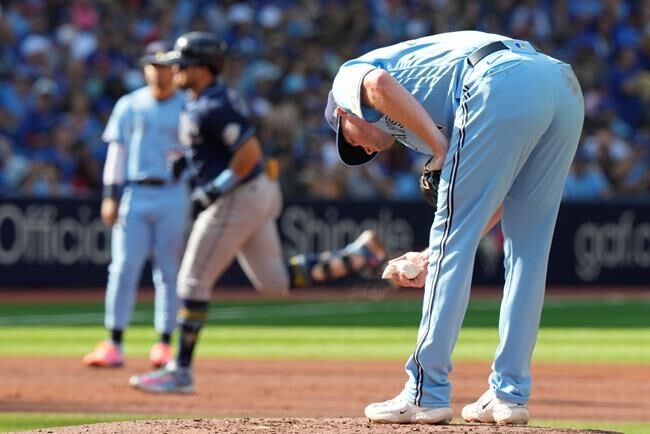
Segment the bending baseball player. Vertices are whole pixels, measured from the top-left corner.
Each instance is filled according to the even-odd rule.
[[[365,231],[353,242],[338,252],[296,256],[285,263],[276,222],[282,208],[282,196],[278,182],[265,172],[263,150],[246,115],[246,110],[233,91],[226,87],[219,78],[227,55],[225,44],[213,34],[204,32],[190,32],[178,38],[167,60],[173,65],[176,83],[182,88],[188,90],[191,98],[181,114],[179,132],[187,153],[171,165],[176,176],[187,168],[196,184],[190,198],[200,211],[193,226],[179,272],[178,285],[180,308],[178,312],[179,350],[175,361],[157,371],[133,376],[129,385],[144,391],[163,393],[189,393],[193,391],[192,360],[199,333],[207,320],[208,306],[214,284],[235,257],[257,290],[269,296],[286,296],[291,288],[342,277],[366,269],[379,269],[385,258],[385,251],[373,231]]]
[[[393,399],[367,406],[364,413],[372,421],[388,423],[448,423],[452,418],[450,372],[452,368],[451,357],[468,304],[475,255],[482,233],[500,218],[505,240],[505,283],[499,321],[500,338],[486,392],[477,401],[464,407],[461,415],[466,421],[505,424],[527,424],[531,382],[530,366],[542,309],[549,251],[565,180],[581,134],[584,112],[581,89],[570,66],[539,52],[528,42],[475,31],[463,31],[425,37],[381,48],[344,63],[335,77],[325,113],[326,120],[337,133],[337,145],[340,158],[350,166],[362,164],[397,143],[433,156],[427,171],[441,170],[439,177],[429,175],[422,191],[436,207],[427,252],[421,255],[413,252],[406,256],[427,268],[411,282],[425,287],[422,316],[415,349],[406,366],[408,378],[402,391]],[[407,278],[397,274],[397,284],[409,285]]]

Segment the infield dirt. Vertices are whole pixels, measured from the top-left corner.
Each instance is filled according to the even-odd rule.
[[[73,432],[98,433],[191,432],[283,432],[339,433],[438,432],[462,432],[466,433],[505,432],[503,427],[460,424],[460,420],[448,427],[368,425],[363,417],[363,408],[367,403],[391,398],[400,390],[405,379],[402,362],[247,360],[198,359],[196,366],[196,395],[151,395],[129,388],[127,382],[130,375],[148,370],[145,359],[130,359],[125,367],[116,369],[85,368],[79,359],[61,358],[2,358],[0,362],[0,371],[5,374],[0,392],[0,410],[9,411],[156,414],[168,419],[176,417],[195,418],[188,420],[150,421],[91,425],[83,427],[40,430],[35,432],[68,433]],[[534,382],[530,411],[533,418],[599,421],[650,421],[650,372],[646,366],[535,364],[533,368]],[[485,390],[489,363],[458,363],[452,375],[455,414],[459,414],[462,406],[474,400]],[[506,427],[507,432],[573,432],[555,429],[531,431],[532,427]]]
[[[448,433],[457,434],[489,434],[493,433],[512,434],[536,433],[553,434],[617,434],[617,432],[597,430],[583,430],[548,428],[529,426],[502,426],[454,423],[442,426],[420,425],[386,425],[370,423],[364,418],[282,418],[266,419],[210,419],[137,421],[87,425],[54,429],[44,429],[29,432],[43,434],[75,434],[79,433],[102,434],[126,433],[133,434],[170,433],[207,434],[221,433],[232,434],[255,433],[310,434],[359,434],[363,433],[376,434]]]

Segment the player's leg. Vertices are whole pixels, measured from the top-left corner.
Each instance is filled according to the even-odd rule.
[[[282,247],[275,220],[272,216],[268,221],[261,226],[246,242],[237,256],[240,266],[256,289],[265,296],[285,296],[289,294],[290,282],[290,276],[284,261]]]
[[[264,182],[257,187],[262,190],[268,203],[259,210],[265,219],[258,224],[258,228],[253,232],[243,244],[237,255],[238,262],[256,290],[267,296],[288,296],[290,284],[288,272],[284,262],[284,257],[276,223],[276,219],[281,212],[282,204],[282,196],[279,184],[263,175]],[[253,196],[247,200],[256,200]]]
[[[139,201],[138,194],[131,189],[127,189],[120,202],[119,217],[112,230],[111,245],[111,260],[105,298],[105,326],[110,334],[109,340],[99,344],[95,350],[84,357],[84,363],[93,366],[112,366],[121,365],[123,361],[121,351],[123,333],[130,321],[136,297],[136,291],[142,270],[150,249],[151,235],[151,229],[145,218],[142,205]]]
[[[449,407],[451,387],[447,378],[452,367],[451,357],[467,306],[475,255],[482,230],[503,199],[527,155],[549,125],[552,115],[548,96],[540,87],[531,86],[532,76],[523,65],[512,63],[499,68],[499,72],[468,83],[465,87],[458,111],[449,154],[443,172],[437,210],[430,236],[431,257],[437,259],[430,263],[425,289],[423,312],[416,348],[406,366],[409,377],[402,396],[417,405],[428,407]]]
[[[184,247],[188,219],[189,205],[188,194],[184,185],[180,184],[165,188],[156,199],[155,210],[157,220],[154,224],[153,245],[153,267],[152,274],[155,291],[155,305],[154,326],[159,335],[159,340],[150,350],[150,361],[155,366],[161,366],[167,363],[172,357],[172,352],[170,346],[170,338],[176,324],[177,302],[176,286],[179,266]]]
[[[194,223],[181,264],[178,276],[177,290],[179,298],[177,321],[179,332],[179,343],[175,362],[158,371],[131,377],[130,382],[132,386],[146,391],[188,393],[193,392],[192,367],[195,348],[201,330],[207,321],[208,308],[213,286],[223,272],[230,264],[239,250],[264,221],[265,217],[270,214],[269,208],[276,205],[264,187],[265,177],[260,176],[237,189],[219,200],[201,213]]]
[[[239,264],[257,291],[267,296],[288,296],[290,285],[290,276],[284,262],[284,256],[276,222],[282,208],[283,200],[279,184],[276,180],[265,176],[260,177],[261,182],[254,191],[241,192],[248,195],[248,201],[261,203],[261,207],[256,213],[264,219],[257,224],[257,228],[243,244],[237,255]],[[262,197],[256,197],[261,191]],[[252,223],[248,225],[253,227]]]
[[[142,269],[151,250],[151,240],[152,229],[147,220],[146,211],[136,191],[131,191],[121,200],[118,221],[114,227],[111,249],[112,258],[109,270],[106,299],[106,315],[105,324],[108,329],[124,330],[130,321],[136,296],[136,291],[141,275]]]
[[[221,200],[202,212],[194,222],[180,266],[177,283],[178,307],[176,320],[178,331],[178,350],[175,359],[159,370],[132,376],[129,381],[130,386],[149,392],[164,393],[192,393],[194,389],[192,374],[192,366],[195,348],[201,331],[207,320],[209,304],[213,286],[215,281],[232,261],[238,246],[228,234],[236,234],[228,225],[233,204],[233,198],[229,197]]]
[[[178,277],[179,308],[177,318],[179,330],[179,348],[176,360],[179,367],[189,369],[192,364],[195,345],[200,331],[207,320],[208,307],[214,285],[218,279],[230,264],[246,241],[258,227],[260,218],[256,204],[244,200],[241,193],[244,186],[218,201],[202,212],[194,223],[181,264]]]
[[[553,74],[557,112],[550,127],[532,152],[516,179],[504,202],[502,225],[505,237],[505,257],[506,279],[499,322],[500,344],[496,353],[490,383],[498,398],[524,404],[528,401],[530,393],[530,363],[536,339],[542,309],[549,252],[565,180],[579,140],[584,114],[579,87],[567,66],[554,64],[546,66]]]
[[[309,286],[353,275],[362,274],[374,277],[386,260],[386,253],[378,234],[373,230],[365,230],[353,241],[338,250],[315,253],[300,254],[289,258],[288,262],[291,279],[291,286],[295,288]]]

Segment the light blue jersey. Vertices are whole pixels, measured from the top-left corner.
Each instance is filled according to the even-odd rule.
[[[430,258],[424,296],[422,317],[415,350],[405,367],[409,378],[400,397],[421,407],[451,407],[451,387],[448,376],[452,368],[451,355],[458,336],[468,303],[475,255],[483,230],[494,213],[503,205],[501,226],[504,233],[505,281],[499,326],[500,343],[496,353],[489,385],[500,400],[523,405],[529,400],[531,386],[530,365],[542,309],[549,250],[565,181],[582,129],[584,106],[580,87],[569,65],[538,52],[530,43],[497,35],[468,31],[429,36],[376,50],[343,64],[334,80],[331,95],[338,106],[378,127],[412,149],[428,152],[429,147],[399,122],[361,104],[361,90],[364,75],[376,68],[384,69],[416,98],[449,141],[449,151],[443,164],[436,211],[429,238]],[[335,114],[331,105],[326,117]]]
[[[347,62],[341,67],[341,71],[348,70],[347,74],[338,74],[332,89],[335,100],[345,109],[357,115],[354,105],[354,100],[346,102],[351,93],[349,89],[358,87],[360,81],[366,73],[375,68],[380,68],[386,70],[419,101],[429,114],[447,140],[451,139],[456,113],[459,106],[462,93],[462,83],[471,69],[466,68],[467,57],[481,46],[498,40],[508,43],[513,49],[525,53],[536,54],[535,48],[525,41],[517,41],[498,35],[472,31],[464,31],[424,37],[377,49]],[[401,143],[414,150],[425,153],[431,153],[430,147],[397,122],[370,108],[360,106],[362,118],[394,136]]]
[[[172,152],[180,150],[177,133],[179,114],[185,102],[183,93],[177,92],[165,101],[157,101],[153,96],[149,88],[144,87],[120,98],[114,108],[103,135],[103,140],[107,142],[117,142],[125,146],[128,154],[126,169],[126,181],[132,181],[146,179],[155,179],[170,180],[170,174],[167,168],[166,156]]]

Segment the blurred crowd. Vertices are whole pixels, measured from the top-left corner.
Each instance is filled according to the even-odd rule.
[[[266,151],[281,161],[283,189],[288,197],[372,199],[376,198],[411,199],[419,197],[417,178],[426,158],[400,146],[356,170],[343,168],[336,155],[333,134],[323,119],[323,110],[333,75],[344,61],[376,47],[439,32],[470,29],[499,33],[530,41],[546,53],[572,64],[584,89],[586,112],[584,134],[564,192],[567,200],[631,197],[650,198],[650,0],[306,0],[248,1],[218,0],[0,0],[0,195],[67,196],[100,195],[101,173],[107,147],[100,138],[115,101],[122,95],[145,84],[137,61],[147,43],[161,39],[171,41],[187,30],[209,30],[221,35],[231,47],[225,80],[246,98]]]

